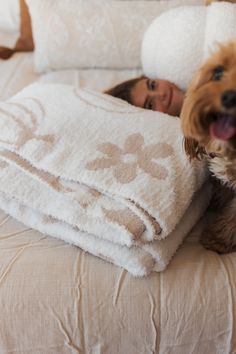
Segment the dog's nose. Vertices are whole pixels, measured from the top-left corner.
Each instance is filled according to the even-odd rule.
[[[236,91],[232,90],[227,90],[229,91],[225,91],[221,96],[221,103],[223,107],[228,109],[236,106]]]

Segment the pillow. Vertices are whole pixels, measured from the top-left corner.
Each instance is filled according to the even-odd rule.
[[[0,31],[12,32],[16,32],[19,30],[20,22],[20,13],[19,0],[1,0],[0,3]]]
[[[211,51],[215,49],[217,43],[226,41],[236,37],[236,5],[231,3],[221,2],[217,2],[207,6],[188,6],[176,8],[162,14],[151,23],[144,34],[141,53],[143,70],[146,75],[152,78],[157,78],[170,80],[182,89],[186,90],[195,72]]]
[[[92,0],[88,1],[80,0],[61,1],[53,0],[27,0],[32,20],[33,34],[35,45],[35,65],[36,71],[41,72],[52,70],[75,68],[109,68],[116,69],[141,67],[140,54],[142,37],[145,30],[151,21],[158,15],[164,11],[173,7],[183,4],[183,0],[163,1],[147,1],[143,0],[135,1],[114,1]],[[185,0],[184,3],[202,3],[202,0]]]
[[[5,31],[1,30],[0,33],[0,45],[3,46],[7,47],[12,48],[14,47],[17,40],[19,36],[19,32],[13,32]]]

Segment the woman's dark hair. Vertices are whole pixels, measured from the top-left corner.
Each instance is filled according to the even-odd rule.
[[[136,83],[140,81],[142,79],[146,77],[144,76],[140,76],[140,77],[128,80],[117,85],[113,87],[106,91],[105,92],[105,93],[110,95],[121,99],[126,101],[131,104],[132,104],[131,97],[131,92]]]

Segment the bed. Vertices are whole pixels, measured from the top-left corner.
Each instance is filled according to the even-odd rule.
[[[27,227],[1,211],[0,216],[0,312],[1,316],[0,335],[0,353],[33,354],[85,353],[98,354],[149,354],[153,353],[168,354],[217,354],[236,353],[236,331],[235,327],[236,309],[236,282],[235,277],[236,257],[234,253],[221,256],[206,250],[199,244],[198,239],[204,227],[206,216],[201,219],[187,237],[165,271],[152,274],[145,278],[135,278],[124,270],[89,254],[74,246],[47,236]],[[33,62],[33,53],[17,53],[7,61],[0,61],[0,100],[5,100],[33,81],[69,83],[77,87],[87,87],[101,91],[124,79],[134,77],[141,73],[141,69],[123,70],[91,69],[55,71],[41,75],[35,73]]]

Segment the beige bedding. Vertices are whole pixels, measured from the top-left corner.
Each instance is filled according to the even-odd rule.
[[[144,279],[135,279],[125,271],[93,256],[84,253],[80,249],[27,228],[1,212],[0,221],[0,353],[29,354],[63,354],[67,353],[96,354],[219,354],[236,353],[236,280],[235,276],[236,254],[220,256],[212,252],[204,250],[197,240],[203,224],[198,224],[178,251],[166,271],[159,274],[155,273]],[[0,97],[4,99],[10,96],[26,85],[39,78],[33,73],[32,54],[19,54],[6,62],[0,62]],[[66,82],[102,90],[119,81],[137,75],[135,71],[94,71],[71,71],[49,74],[40,78],[40,81]]]
[[[186,354],[195,353],[218,354],[235,353],[236,349],[234,320],[236,316],[235,309],[236,287],[234,273],[236,262],[235,254],[220,257],[213,253],[205,251],[197,242],[197,233],[191,235],[177,253],[167,270],[160,274],[154,274],[145,279],[136,279],[121,269],[83,252],[79,249],[31,230],[1,214],[0,250],[0,310],[1,316],[0,353],[36,353],[45,354],[72,353],[131,354],[162,353]]]

